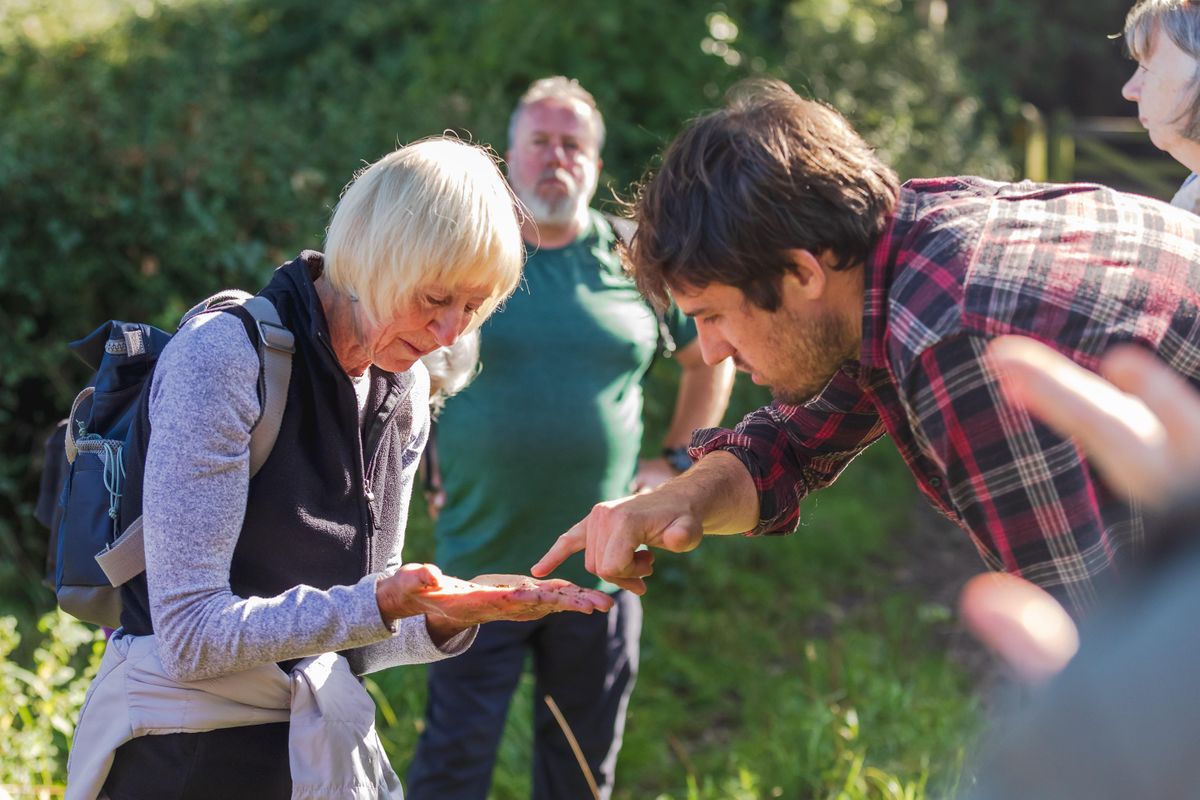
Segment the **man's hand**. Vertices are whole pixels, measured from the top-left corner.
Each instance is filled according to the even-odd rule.
[[[641,547],[655,547],[675,552],[687,552],[698,546],[704,534],[740,533],[753,529],[758,519],[759,501],[754,482],[746,468],[733,454],[718,451],[708,454],[685,473],[649,492],[595,505],[587,517],[558,538],[550,549],[531,569],[533,575],[546,576],[573,554],[585,550],[585,566],[591,573],[639,595],[646,592],[645,578],[653,572],[654,555]]]
[[[440,489],[435,491],[425,490],[424,495],[427,513],[431,520],[436,521],[438,518],[442,509],[445,505],[446,499],[445,492]]]
[[[639,459],[637,471],[628,490],[636,495],[656,488],[680,473],[668,463],[666,459],[660,457],[649,459]]]
[[[637,594],[644,594],[646,589],[644,578],[652,574],[654,555],[647,550],[638,550],[643,545],[679,552],[691,551],[700,543],[703,532],[699,519],[675,492],[658,491],[597,504],[587,517],[558,538],[552,547],[531,570],[532,575],[546,576],[574,553],[586,549],[585,564],[588,571]]]
[[[1149,352],[1134,346],[1115,347],[1101,362],[1102,377],[1084,369],[1045,345],[1024,337],[1006,336],[993,341],[987,350],[1000,370],[1000,379],[1010,399],[1065,436],[1074,437],[1111,487],[1157,505],[1200,484],[1200,396],[1184,379]]]
[[[591,614],[594,610],[607,611],[613,606],[613,599],[603,592],[583,588],[564,580],[542,580],[516,575],[481,575],[471,582],[444,575],[436,566],[429,564],[408,564],[376,585],[376,597],[383,619],[389,623],[399,618],[425,614],[432,639],[438,643],[471,626],[497,620],[524,621],[534,620],[556,612],[572,611]]]

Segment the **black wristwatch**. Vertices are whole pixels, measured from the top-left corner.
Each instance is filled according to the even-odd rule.
[[[687,447],[667,447],[662,449],[662,456],[673,469],[680,473],[684,472],[692,466],[693,461],[689,455]]]

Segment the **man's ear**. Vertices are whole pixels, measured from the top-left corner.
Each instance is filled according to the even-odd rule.
[[[793,249],[785,251],[785,256],[791,263],[791,268],[783,279],[783,289],[785,294],[792,293],[806,301],[820,300],[826,293],[830,268],[822,258],[805,249]]]

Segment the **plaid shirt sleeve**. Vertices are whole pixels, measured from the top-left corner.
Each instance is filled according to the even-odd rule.
[[[1101,517],[1100,498],[1107,496],[1073,443],[1058,436],[1005,399],[984,352],[987,342],[984,337],[963,335],[944,340],[922,352],[901,391],[919,449],[933,461],[935,470],[945,476],[948,498],[991,568],[1015,573],[1058,595],[1077,611],[1086,610],[1095,600],[1089,574],[1108,561],[1114,548]]]
[[[729,451],[743,463],[753,479],[759,495],[759,522],[749,535],[789,533],[799,522],[801,500],[810,492],[830,484],[859,452],[884,434],[883,424],[867,396],[848,374],[839,371],[821,393],[806,405],[776,403],[747,415],[735,429],[704,429],[694,432],[690,453],[695,460],[715,450]]]

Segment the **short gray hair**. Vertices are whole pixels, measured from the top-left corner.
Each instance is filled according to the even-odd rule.
[[[1129,12],[1125,20],[1124,35],[1126,45],[1131,55],[1140,62],[1150,56],[1155,32],[1160,30],[1165,33],[1178,48],[1198,63],[1191,80],[1192,96],[1189,110],[1180,116],[1184,123],[1182,133],[1189,140],[1200,141],[1200,0],[1139,0]]]
[[[564,76],[558,75],[535,80],[521,97],[510,117],[508,132],[508,140],[511,145],[514,140],[517,121],[525,108],[534,104],[547,100],[572,101],[582,102],[590,109],[597,153],[602,150],[606,134],[605,123],[592,94],[582,87],[576,79],[569,79]]]

